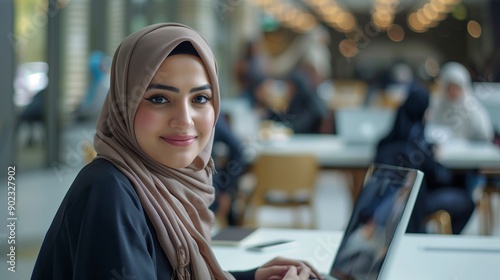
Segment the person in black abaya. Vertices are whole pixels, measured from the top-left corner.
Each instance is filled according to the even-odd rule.
[[[391,131],[378,143],[374,162],[419,169],[424,172],[424,180],[406,232],[419,233],[425,233],[425,217],[439,210],[445,210],[450,214],[452,221],[452,230],[454,234],[459,234],[467,223],[474,209],[474,202],[462,184],[455,182],[452,172],[437,160],[433,145],[427,141],[424,135],[426,112],[429,105],[429,93],[427,89],[417,84],[410,86],[408,97],[398,109],[394,125]]]

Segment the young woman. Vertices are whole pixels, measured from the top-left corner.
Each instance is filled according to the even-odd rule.
[[[259,279],[306,279],[317,276],[317,272],[304,262],[277,257],[255,270],[228,273],[220,267],[210,247],[211,229],[214,222],[213,214],[208,208],[215,196],[212,181],[213,164],[211,153],[214,129],[219,113],[220,100],[216,63],[207,43],[196,31],[184,25],[163,23],[146,27],[127,37],[118,48],[113,59],[110,90],[98,121],[94,145],[98,156],[80,172],[65,197],[45,237],[31,279]]]

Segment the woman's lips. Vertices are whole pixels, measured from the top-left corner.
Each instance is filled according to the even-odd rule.
[[[196,138],[196,136],[164,136],[160,138],[162,139],[169,144],[176,146],[182,147],[191,145],[195,140]]]

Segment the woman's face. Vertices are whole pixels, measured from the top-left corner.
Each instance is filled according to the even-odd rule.
[[[162,164],[172,168],[182,168],[188,166],[200,153],[207,144],[213,131],[215,116],[212,98],[213,94],[207,72],[200,58],[192,55],[178,54],[167,57],[151,81],[138,107],[134,120],[135,136],[141,149],[152,158]]]
[[[456,101],[461,97],[462,93],[462,88],[458,85],[454,83],[448,83],[446,90],[446,97],[451,101]]]

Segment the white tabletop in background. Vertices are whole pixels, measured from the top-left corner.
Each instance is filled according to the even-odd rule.
[[[262,152],[271,153],[313,153],[317,158],[320,165],[324,167],[367,167],[371,162],[375,154],[375,147],[371,145],[359,144],[348,144],[341,138],[334,135],[296,134],[286,138],[276,140],[261,142]]]
[[[406,234],[399,247],[394,251],[395,259],[388,269],[387,280],[423,280],[453,280],[472,279],[476,280],[497,279],[500,265],[500,236],[441,235],[430,235]],[[342,236],[342,232],[337,231],[315,230],[281,229],[260,228],[241,245],[233,247],[213,246],[214,252],[222,267],[226,270],[243,270],[260,266],[276,256],[282,256],[305,260],[322,272],[326,273],[330,267]],[[265,241],[269,241],[282,238],[288,238],[298,241],[296,247],[265,253],[252,252],[244,249],[248,246]]]
[[[446,166],[458,169],[466,169],[471,167],[484,168],[500,168],[500,148],[492,143],[460,141],[455,141],[453,142],[449,142],[440,146],[439,150],[439,159],[442,164]]]
[[[347,143],[340,137],[336,135],[295,134],[287,138],[258,142],[254,144],[251,151],[253,155],[257,155],[262,152],[271,153],[312,153],[316,156],[320,165],[325,168],[335,168],[368,167],[372,162],[375,155],[375,144],[357,144]],[[440,161],[447,167],[457,169],[484,168],[500,168],[500,148],[491,143],[482,143],[457,141],[452,143],[443,144],[439,150]]]

